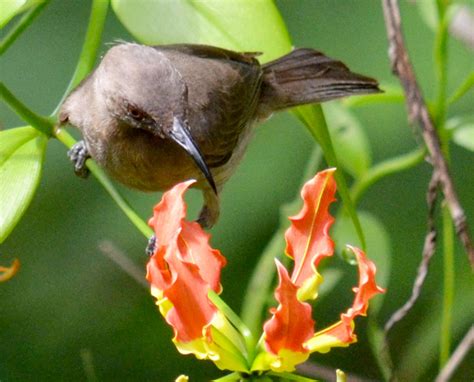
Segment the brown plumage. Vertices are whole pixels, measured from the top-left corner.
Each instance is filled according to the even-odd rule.
[[[203,226],[211,227],[219,216],[219,193],[243,156],[255,122],[266,118],[276,111],[303,104],[322,102],[350,95],[379,92],[377,82],[370,78],[353,73],[342,63],[311,49],[297,49],[285,56],[262,66],[257,61],[255,53],[238,53],[215,47],[199,45],[173,45],[152,47],[129,43],[115,45],[108,51],[95,71],[72,92],[61,107],[60,124],[69,123],[80,129],[84,139],[71,150],[70,155],[78,175],[85,174],[84,160],[90,156],[114,178],[126,185],[144,191],[161,191],[192,177],[197,180],[196,187],[203,190],[205,203],[199,220]]]

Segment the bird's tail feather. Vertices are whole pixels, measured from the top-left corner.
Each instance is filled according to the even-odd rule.
[[[320,52],[310,49],[295,49],[290,53],[263,66],[263,84],[260,103],[267,112],[271,112],[303,104],[318,103],[351,95],[374,93],[380,92],[377,80],[353,72],[343,63],[328,57]]]

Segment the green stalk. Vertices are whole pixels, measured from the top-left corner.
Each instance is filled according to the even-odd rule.
[[[128,203],[120,194],[101,168],[92,160],[87,160],[86,163],[87,167],[99,182],[106,190],[119,207],[140,232],[147,238],[151,237],[153,233],[152,229],[147,224],[144,220],[140,218],[136,212],[132,209]],[[76,142],[72,136],[66,131],[62,129],[56,130],[56,138],[70,149]]]
[[[24,104],[1,82],[0,83],[0,98],[21,118],[27,123],[33,127],[49,137],[51,137],[53,132],[53,123],[48,119],[44,117],[37,114],[31,110]]]
[[[255,339],[252,333],[246,325],[236,313],[220,298],[218,294],[211,290],[210,290],[208,294],[209,298],[213,304],[215,304],[218,309],[223,312],[226,317],[242,336],[244,340],[248,356],[248,361],[249,365],[251,365],[255,356]]]
[[[274,234],[261,255],[257,264],[253,271],[252,276],[248,285],[242,307],[241,314],[242,319],[256,338],[262,331],[262,321],[264,312],[273,289],[273,282],[276,271],[275,260],[283,255],[285,244],[284,233],[289,223],[287,215],[295,213],[297,208],[301,205],[301,198],[298,192],[294,200],[284,205],[280,209],[281,219],[280,226]],[[302,185],[314,175],[321,162],[321,149],[316,145],[307,163],[302,180]]]
[[[56,115],[61,105],[71,90],[77,86],[92,70],[95,64],[99,49],[108,9],[109,0],[93,0],[90,17],[84,42],[78,63],[77,64],[75,71],[66,91],[58,105],[52,115]]]
[[[411,168],[422,162],[426,154],[426,147],[420,147],[410,152],[384,161],[372,167],[360,178],[355,182],[351,189],[351,196],[353,201],[356,206],[364,193],[368,188],[381,179],[385,177]]]
[[[449,133],[445,127],[447,104],[447,76],[448,54],[448,32],[450,17],[448,17],[447,9],[448,7],[448,1],[442,0],[437,0],[438,16],[438,26],[435,39],[434,52],[436,74],[438,83],[438,90],[435,105],[435,113],[434,118],[435,126],[440,137],[443,153],[449,161]]]
[[[447,104],[450,105],[456,102],[457,101],[467,93],[474,85],[474,71],[472,71],[456,90],[453,93],[449,99],[448,98]]]
[[[438,82],[438,89],[436,105],[436,125],[440,126],[439,122],[444,121],[446,112],[446,98],[447,76],[447,60],[448,24],[448,19],[446,16],[446,9],[443,5],[439,7],[439,22],[436,36],[434,49],[436,74]],[[438,3],[444,3],[442,0]]]
[[[79,60],[72,78],[64,95],[53,113],[53,116],[57,113],[63,101],[70,91],[79,84],[82,80],[93,68],[95,63],[99,48],[107,14],[109,0],[93,0],[91,10],[88,26],[85,39]],[[95,162],[89,160],[85,163],[89,169],[99,182],[106,190],[119,207],[136,227],[145,237],[149,238],[153,233],[152,229],[146,224],[130,206],[126,200],[122,197],[113,184],[103,171]],[[55,137],[69,148],[75,144],[75,140],[64,129],[57,129],[55,132]]]
[[[44,0],[44,1],[34,6],[26,12],[16,24],[11,28],[3,39],[0,43],[0,56],[4,54],[5,52],[14,42],[27,28],[34,20],[44,9],[48,4],[50,0]]]
[[[338,161],[333,147],[328,128],[322,109],[320,105],[309,105],[295,108],[295,113],[300,120],[304,123],[314,138],[322,148],[325,160],[330,167],[338,167]],[[362,249],[366,250],[366,243],[364,234],[352,200],[349,191],[343,172],[340,170],[335,172],[334,176],[338,187],[338,191],[346,211],[350,216],[360,241]]]
[[[439,364],[441,370],[449,359],[450,355],[451,338],[452,316],[455,284],[454,261],[454,234],[453,225],[450,213],[445,203],[444,203],[442,207],[443,235],[443,258],[444,262],[443,270],[444,274],[443,287],[443,293],[442,312],[440,338],[440,355]]]

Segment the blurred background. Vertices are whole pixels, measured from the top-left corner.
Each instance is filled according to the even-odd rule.
[[[93,177],[85,181],[75,176],[62,143],[50,141],[41,184],[33,201],[21,222],[0,248],[0,263],[7,265],[12,258],[20,258],[22,266],[16,277],[0,286],[0,381],[86,380],[90,366],[99,380],[137,380],[172,381],[180,374],[187,374],[195,381],[208,380],[222,375],[211,363],[198,361],[192,356],[181,356],[171,343],[172,332],[159,314],[147,289],[135,281],[99,250],[99,243],[108,239],[144,272],[147,259],[144,252],[146,241],[125,217]],[[280,113],[258,128],[244,161],[224,190],[221,220],[212,231],[212,242],[229,260],[223,274],[224,299],[238,312],[254,265],[279,224],[280,206],[296,197],[314,142],[304,127],[288,113]],[[0,78],[23,101],[37,112],[47,115],[56,107],[73,73],[84,37],[90,10],[89,1],[53,1],[36,21],[2,57],[0,63]],[[355,71],[377,78],[383,84],[397,84],[388,63],[386,35],[380,3],[372,0],[346,1],[276,1],[295,46],[315,48],[342,60]],[[390,239],[391,277],[379,319],[382,324],[409,296],[422,250],[427,216],[425,194],[431,171],[426,163],[416,168],[383,180],[370,189],[361,201],[360,208],[373,214],[383,225]],[[434,258],[425,288],[415,310],[394,330],[392,341],[394,361],[408,381],[431,380],[437,369],[442,273],[442,252]],[[404,104],[398,103],[356,108],[356,112],[368,137],[373,163],[409,151],[422,141],[415,127],[408,126]],[[424,94],[430,99],[436,94],[432,48],[435,34],[425,25],[414,3],[403,1],[402,14],[407,44]],[[356,327],[361,342],[346,349],[336,349],[327,354],[315,354],[312,358],[316,363],[374,379],[381,378],[369,349],[362,318]],[[456,246],[456,286],[453,331],[454,340],[458,342],[472,323],[474,285],[464,251]],[[474,161],[471,153],[454,145],[451,152],[453,177],[470,222],[474,227]],[[340,261],[340,268],[349,275],[319,301],[315,313],[318,326],[334,321],[350,302],[349,290],[354,281],[354,269]],[[472,52],[455,40],[450,40],[448,95],[474,68]],[[118,186],[143,218],[148,218],[160,195],[135,193]],[[104,33],[102,52],[107,50],[106,44],[118,39],[133,40],[110,10]],[[0,104],[0,129],[25,125],[15,114]],[[452,115],[474,113],[473,91],[450,109]],[[474,374],[473,352],[458,370],[455,380],[471,380]],[[198,191],[190,195],[191,211],[195,214],[200,207],[201,200]]]

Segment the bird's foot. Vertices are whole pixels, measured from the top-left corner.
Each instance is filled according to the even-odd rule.
[[[203,228],[208,229],[212,228],[216,223],[219,217],[220,213],[220,207],[219,196],[212,188],[208,188],[204,190],[203,189],[204,205],[198,217],[197,221]]]
[[[156,242],[156,236],[154,235],[152,235],[149,240],[145,252],[146,250],[146,254],[150,257],[154,254],[155,250]]]
[[[201,226],[201,227],[205,229],[209,229],[213,227],[217,221],[219,215],[218,211],[212,211],[212,209],[207,206],[204,206],[201,211],[197,220],[197,221]]]
[[[76,175],[82,178],[87,178],[90,172],[86,165],[86,160],[90,158],[90,155],[88,151],[84,141],[82,140],[73,145],[73,146],[67,153],[69,159],[73,162],[74,166],[74,171]]]

